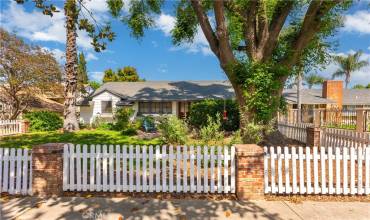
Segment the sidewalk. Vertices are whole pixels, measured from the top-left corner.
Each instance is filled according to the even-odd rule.
[[[112,219],[116,220],[125,219],[175,219],[186,220],[195,219],[199,220],[208,219],[326,219],[369,219],[370,213],[370,203],[356,202],[306,202],[298,204],[280,201],[250,201],[244,202],[223,200],[219,201],[193,200],[168,200],[146,199],[108,198],[93,198],[67,197],[44,200],[28,197],[24,198],[14,198],[1,203],[1,219],[33,220],[76,219]]]

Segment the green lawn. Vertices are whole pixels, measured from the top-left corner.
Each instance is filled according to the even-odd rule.
[[[50,132],[37,132],[19,135],[0,138],[0,147],[9,147],[16,148],[20,147],[25,148],[30,148],[36,145],[48,143],[63,143],[86,144],[104,144],[137,145],[154,145],[162,143],[159,139],[145,140],[139,139],[135,136],[129,136],[121,135],[120,132],[115,131],[97,130],[82,130],[77,132],[72,133]]]

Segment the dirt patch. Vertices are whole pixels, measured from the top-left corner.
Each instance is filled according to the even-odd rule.
[[[296,140],[290,139],[286,137],[278,131],[274,131],[263,140],[259,145],[262,146],[304,146],[307,144],[298,141]]]

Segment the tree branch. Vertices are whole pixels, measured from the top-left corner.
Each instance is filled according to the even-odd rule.
[[[190,0],[192,6],[195,12],[203,32],[209,44],[211,49],[216,56],[219,57],[219,45],[218,40],[210,24],[208,17],[204,11],[199,1],[200,0]]]
[[[274,12],[272,20],[269,27],[269,35],[264,45],[261,45],[263,49],[263,56],[265,61],[271,58],[273,51],[276,46],[280,32],[289,14],[293,7],[294,3],[294,1],[286,1],[282,1],[277,3],[277,7]]]
[[[243,28],[245,45],[247,46],[247,53],[252,60],[256,60],[256,47],[257,45],[256,40],[255,23],[257,11],[257,1],[250,1],[248,5],[247,10],[239,12],[241,16],[242,16],[244,21],[243,24]]]
[[[225,20],[224,4],[223,0],[216,0],[218,1],[214,1],[214,8],[216,23],[216,29],[217,36],[219,40],[219,49],[221,65],[225,66],[236,61],[231,47],[227,28]]]

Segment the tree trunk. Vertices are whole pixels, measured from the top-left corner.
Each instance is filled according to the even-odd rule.
[[[69,132],[79,130],[79,126],[76,111],[76,103],[77,81],[77,54],[76,39],[77,35],[76,31],[77,11],[76,0],[67,0],[64,7],[65,11],[66,21],[66,57],[65,70],[66,78],[64,92],[65,97],[64,106],[64,123],[63,127],[65,131]]]
[[[298,108],[297,117],[297,122],[300,123],[301,121],[301,113],[302,115],[301,108],[301,97],[302,81],[302,72],[299,72],[297,76],[297,110]]]

